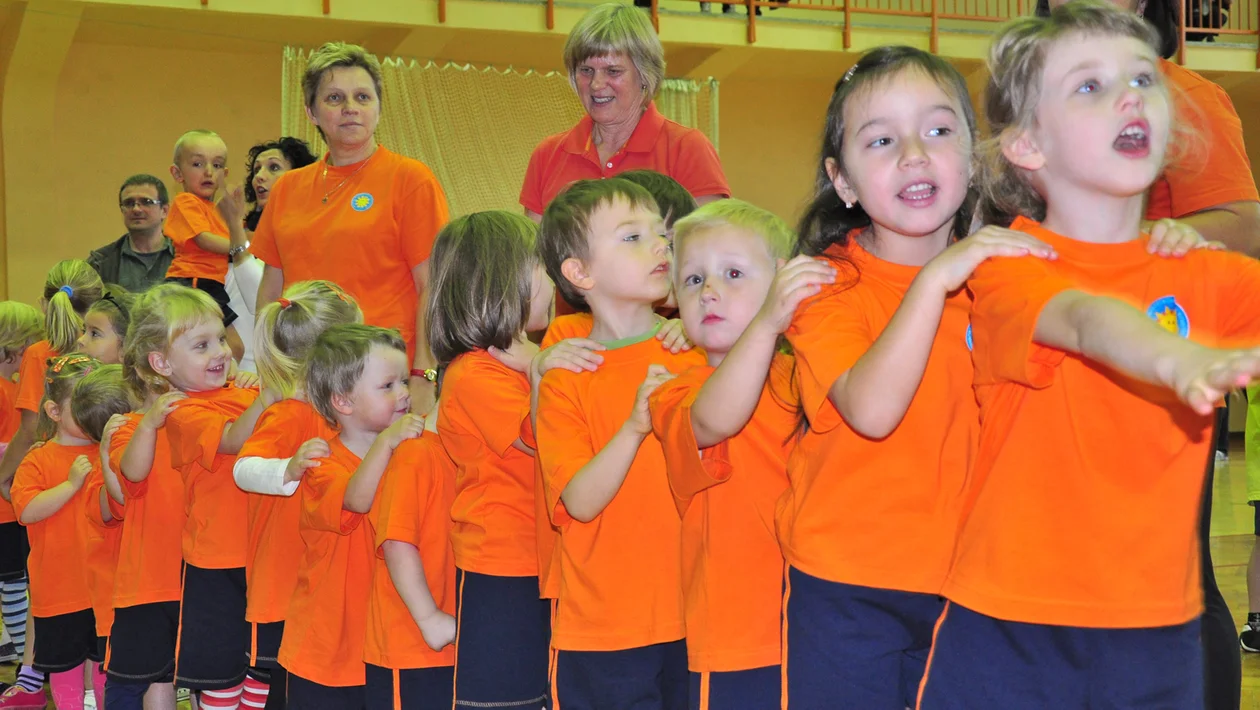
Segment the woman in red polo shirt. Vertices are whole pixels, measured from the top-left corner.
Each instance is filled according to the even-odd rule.
[[[664,51],[646,13],[629,5],[610,3],[593,7],[569,33],[563,57],[571,82],[587,114],[573,129],[545,138],[531,155],[519,201],[533,220],[539,222],[547,204],[566,186],[579,179],[597,179],[636,169],[650,169],[672,177],[691,193],[699,204],[731,195],[715,149],[701,131],[682,126],[663,117],[652,102],[664,78]]]

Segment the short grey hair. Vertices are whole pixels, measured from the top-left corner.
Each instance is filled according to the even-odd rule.
[[[655,97],[664,80],[665,68],[664,50],[647,14],[642,10],[633,6],[614,2],[598,5],[586,13],[569,33],[563,53],[564,63],[572,86],[576,89],[576,76],[579,65],[590,58],[621,54],[628,57],[641,76],[644,86],[644,105]]]
[[[382,101],[382,75],[381,66],[377,58],[358,45],[342,42],[328,42],[310,54],[308,58],[302,81],[304,97],[307,108],[314,109],[320,84],[324,76],[333,69],[344,67],[352,68],[357,67],[364,69],[370,76],[377,94],[378,102]]]

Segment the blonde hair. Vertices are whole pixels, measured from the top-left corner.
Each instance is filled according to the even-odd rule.
[[[53,402],[60,407],[68,401],[77,382],[86,375],[101,366],[100,362],[89,356],[79,353],[73,353],[48,359],[44,380],[44,394],[40,404],[38,420],[36,427],[36,440],[47,441],[57,433],[57,425],[46,412],[46,403]],[[72,416],[71,407],[61,407],[61,417]]]
[[[26,347],[44,337],[44,316],[36,307],[17,301],[1,301],[0,306],[0,360],[6,360],[20,354]]]
[[[124,380],[122,365],[102,365],[79,378],[73,388],[71,396],[71,410],[75,421],[89,438],[100,443],[106,423],[114,414],[123,414],[134,410],[136,405],[130,388]]]
[[[179,166],[183,150],[187,143],[194,140],[204,138],[212,138],[217,139],[222,142],[223,139],[216,132],[204,129],[193,129],[182,134],[176,141],[173,152],[173,164]]]
[[[362,313],[356,301],[335,284],[328,281],[314,280],[295,283],[285,291],[282,298],[269,304],[258,312],[255,330],[255,356],[258,373],[266,387],[277,390],[286,398],[292,397],[301,385],[306,360],[319,334],[333,325],[362,323]]]
[[[720,228],[734,228],[744,230],[761,237],[772,259],[790,259],[796,246],[796,235],[786,223],[776,215],[764,209],[738,199],[722,199],[707,204],[675,223],[674,246],[675,255],[681,253],[685,241],[694,234]]]
[[[358,67],[364,69],[371,77],[379,102],[383,100],[381,66],[377,58],[358,45],[342,42],[327,42],[308,56],[306,68],[302,80],[302,87],[307,108],[314,109],[320,84],[327,73],[336,68],[345,67]]]
[[[54,352],[67,353],[73,350],[83,330],[83,316],[91,305],[102,297],[103,283],[98,273],[86,261],[74,259],[60,261],[48,272],[42,296],[47,304],[44,319],[44,328],[47,339]]]
[[[1138,15],[1097,0],[1073,0],[1052,10],[1048,17],[1026,17],[1008,23],[1001,29],[991,45],[987,62],[990,78],[985,93],[985,110],[991,137],[977,146],[980,195],[979,216],[983,223],[1005,225],[1018,215],[1041,221],[1045,216],[1046,204],[1026,171],[1010,163],[1003,154],[1002,142],[1035,127],[1046,59],[1051,47],[1066,36],[1083,35],[1104,39],[1110,37],[1126,37],[1145,42],[1158,57],[1159,38],[1155,29]]]
[[[538,229],[532,221],[520,214],[497,210],[474,213],[452,220],[436,237],[430,260],[430,279],[426,292],[425,309],[429,346],[440,367],[466,352],[494,347],[506,350],[524,329],[529,317],[533,268],[540,262],[535,250]]]
[[[132,308],[123,360],[125,378],[140,400],[151,394],[166,391],[169,386],[165,379],[154,370],[149,361],[149,352],[166,353],[171,343],[187,330],[207,322],[222,321],[222,312],[216,302],[203,291],[172,283],[155,286],[143,293]]]
[[[307,400],[331,426],[338,427],[337,413],[332,403],[333,397],[350,394],[363,372],[367,358],[373,346],[395,349],[406,354],[406,345],[397,330],[358,324],[332,326],[320,334],[311,350],[307,365],[306,380],[306,390]]]
[[[663,48],[647,14],[634,6],[618,3],[606,3],[594,7],[583,16],[569,33],[563,52],[564,64],[575,91],[577,86],[577,70],[583,62],[593,57],[626,55],[637,70],[643,82],[644,105],[655,97],[664,79],[665,61]]]

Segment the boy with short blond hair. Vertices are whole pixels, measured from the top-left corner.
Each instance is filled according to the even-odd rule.
[[[646,399],[656,387],[677,372],[705,362],[699,352],[669,353],[653,337],[665,321],[653,309],[670,291],[670,261],[663,221],[649,192],[626,180],[614,178],[600,181],[579,181],[556,198],[545,212],[539,236],[539,249],[547,271],[564,298],[575,307],[590,310],[594,319],[590,338],[604,345],[603,362],[595,372],[547,371],[538,387],[537,432],[547,514],[560,531],[559,562],[560,589],[552,642],[558,651],[552,701],[566,708],[623,707],[642,697],[657,698],[662,709],[688,707],[688,685],[680,569],[681,526],[666,479],[663,449],[652,434]]]

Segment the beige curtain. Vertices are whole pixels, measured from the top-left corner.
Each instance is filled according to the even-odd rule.
[[[384,102],[376,136],[379,142],[395,152],[421,160],[433,170],[446,191],[453,215],[489,209],[519,210],[518,197],[528,160],[535,146],[546,136],[569,129],[584,115],[565,74],[495,69],[452,64],[440,65],[391,58],[382,61]],[[656,100],[659,110],[667,117],[689,127],[699,128],[718,147],[717,81],[666,80]],[[301,82],[306,63],[306,50],[285,48],[282,73],[282,134],[303,138],[317,150],[324,150],[321,138],[306,116]]]

